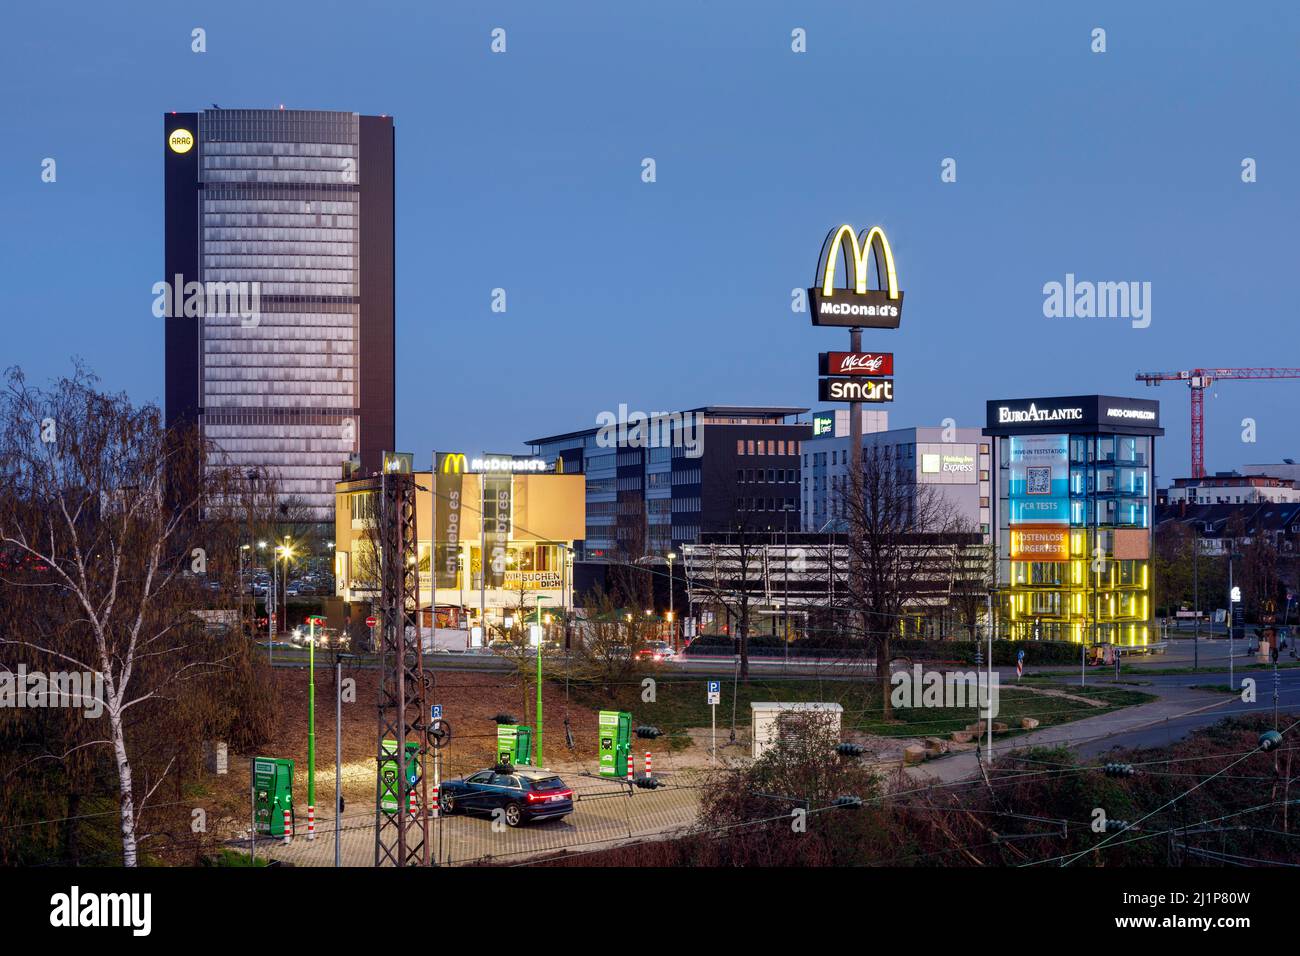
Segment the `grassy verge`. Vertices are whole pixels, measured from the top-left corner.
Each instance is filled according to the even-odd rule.
[[[731,726],[733,697],[737,727],[750,726],[752,702],[834,702],[843,706],[843,728],[885,737],[947,736],[980,719],[977,708],[895,708],[893,721],[882,719],[879,687],[875,683],[855,682],[751,678],[748,684],[741,683],[734,687],[729,677],[720,674],[711,679],[722,680],[722,704],[718,707],[717,722],[720,728]],[[608,698],[597,685],[573,684],[573,698],[594,709],[631,711],[634,725],[649,724],[672,736],[680,736],[687,728],[710,726],[710,710],[705,696],[707,675],[684,677],[665,675],[656,679],[655,702],[642,701],[640,684],[620,687]],[[1118,688],[1086,688],[1081,695],[1104,702],[1100,708],[1079,700],[1040,694],[1005,684],[1000,688],[998,719],[1016,730],[1022,717],[1034,718],[1044,727],[1098,715],[1155,699],[1152,695]],[[1041,685],[1069,693],[1080,693],[1076,687]]]

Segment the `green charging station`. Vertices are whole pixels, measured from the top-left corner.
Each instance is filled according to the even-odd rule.
[[[253,779],[255,823],[257,833],[274,837],[284,837],[284,810],[289,810],[293,822],[292,786],[294,767],[293,759],[256,757],[253,762]]]
[[[524,725],[499,725],[497,735],[497,757],[499,763],[528,766],[532,764],[532,728]]]
[[[598,721],[599,743],[599,775],[609,777],[622,777],[626,775],[626,769],[631,743],[631,714],[627,712],[600,711]]]
[[[397,761],[398,746],[396,741],[386,738],[383,742],[383,752],[385,757],[380,764],[380,787],[379,808],[385,813],[393,813],[398,810],[401,797],[401,784],[397,777],[398,770]],[[419,744],[415,742],[407,742],[405,748],[406,752],[405,769],[408,789],[414,785],[418,778]]]

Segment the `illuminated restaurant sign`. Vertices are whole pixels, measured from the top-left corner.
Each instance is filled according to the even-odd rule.
[[[812,324],[822,326],[881,328],[899,328],[904,294],[899,288],[892,250],[884,232],[878,225],[862,231],[861,236],[855,235],[853,227],[846,224],[828,232],[818,264],[820,284],[808,290]],[[836,264],[842,253],[847,264],[846,288],[835,288]],[[874,258],[879,289],[868,289],[869,265]]]
[[[828,352],[819,354],[819,374],[832,376],[847,375],[894,376],[894,361],[892,353],[851,352]]]

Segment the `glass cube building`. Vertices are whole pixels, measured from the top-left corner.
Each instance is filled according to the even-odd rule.
[[[166,415],[169,425],[185,420],[196,422],[233,465],[264,468],[277,478],[279,496],[296,498],[309,509],[309,520],[330,521],[341,462],[358,457],[362,471],[378,471],[382,450],[394,446],[393,120],[330,110],[213,109],[195,113],[165,113],[163,150],[166,188],[166,282],[174,289],[195,283],[206,292],[202,311],[173,305],[166,322]],[[238,295],[239,308],[230,308],[230,295]]]
[[[1152,641],[1152,534],[1155,439],[1162,434],[1158,402],[1095,395],[1085,396],[989,401],[984,434],[993,438],[997,474],[994,519],[997,530],[995,615],[998,638],[1141,646]]]

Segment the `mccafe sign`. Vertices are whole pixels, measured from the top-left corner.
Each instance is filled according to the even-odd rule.
[[[842,375],[893,376],[894,372],[893,353],[845,352],[828,352],[819,354],[819,374],[835,376]]]

